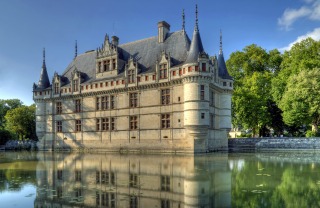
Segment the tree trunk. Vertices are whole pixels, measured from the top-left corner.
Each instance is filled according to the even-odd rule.
[[[318,127],[317,123],[312,123],[312,132],[317,133],[318,133]]]

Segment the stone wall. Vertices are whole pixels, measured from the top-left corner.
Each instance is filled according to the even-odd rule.
[[[320,138],[296,138],[283,137],[279,138],[245,138],[229,139],[228,142],[229,151],[253,150],[275,149],[308,149],[306,150],[313,149],[319,149],[320,151]]]

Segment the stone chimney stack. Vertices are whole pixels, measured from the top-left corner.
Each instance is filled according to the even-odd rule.
[[[119,38],[117,36],[113,36],[111,37],[112,39],[112,44],[116,46],[118,46],[119,42]]]
[[[158,41],[159,43],[163,43],[165,41],[167,34],[170,30],[170,26],[167,22],[163,21],[159,22],[158,23]]]

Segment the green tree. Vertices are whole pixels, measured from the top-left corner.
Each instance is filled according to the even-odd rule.
[[[274,100],[278,105],[281,100],[287,85],[290,76],[298,73],[303,70],[311,70],[315,68],[320,68],[320,41],[316,41],[310,38],[309,38],[295,44],[290,50],[284,53],[282,62],[280,67],[281,69],[273,79],[272,82],[272,95]]]
[[[3,100],[5,99],[0,99],[0,129],[3,129],[5,126],[5,118],[4,118],[7,112],[11,109],[18,108],[16,107],[21,107],[23,103],[18,99],[11,99]]]
[[[34,104],[30,106],[22,106],[8,111],[5,117],[6,121],[6,129],[17,134],[18,134],[20,139],[27,138],[32,139],[36,139],[35,128],[35,106]]]
[[[312,131],[316,133],[318,132],[318,126],[320,123],[320,69],[315,69],[311,70],[302,70],[299,74],[291,76],[288,80],[287,86],[279,103],[279,105],[283,112],[283,118],[286,124],[291,125],[299,124],[298,125],[308,124],[312,124]]]
[[[241,51],[237,51],[231,54],[229,59],[226,64],[230,73],[234,78],[234,92],[232,100],[232,122],[234,126],[240,126],[252,129],[254,135],[266,135],[270,128],[273,128],[279,135],[283,130],[283,124],[281,112],[275,102],[273,102],[270,90],[272,77],[280,70],[280,65],[282,61],[282,54],[276,49],[269,52],[256,45],[252,44],[252,45],[247,46]]]

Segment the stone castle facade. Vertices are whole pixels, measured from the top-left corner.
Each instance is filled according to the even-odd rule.
[[[44,53],[42,69],[39,82],[33,86],[33,97],[36,104],[36,130],[39,141],[38,145],[39,149],[47,150],[64,149],[85,149],[97,151],[132,151],[187,152],[206,152],[227,149],[227,134],[231,127],[231,99],[233,88],[233,80],[228,73],[225,63],[222,48],[222,39],[220,35],[220,49],[218,57],[214,56],[210,57],[205,51],[201,39],[198,24],[197,18],[191,41],[183,26],[182,30],[170,33],[170,25],[164,21],[158,22],[158,36],[123,44],[119,44],[119,38],[115,36],[110,38],[106,35],[103,44],[100,48],[78,55],[74,58],[62,74],[55,73],[51,83],[48,78]]]

